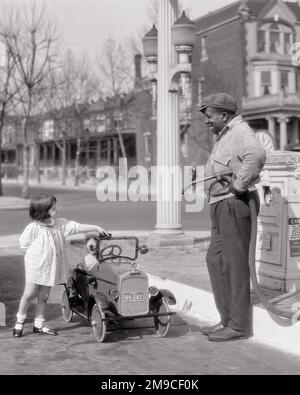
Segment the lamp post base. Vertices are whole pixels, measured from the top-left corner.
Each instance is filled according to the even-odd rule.
[[[182,230],[175,234],[173,229],[172,233],[167,231],[164,233],[162,233],[162,230],[158,230],[150,234],[147,241],[147,244],[150,248],[183,246],[190,247],[195,245],[197,238],[190,235],[185,234]]]

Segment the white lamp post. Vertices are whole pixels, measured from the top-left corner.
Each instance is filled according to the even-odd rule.
[[[191,54],[195,39],[195,25],[184,13],[177,21],[178,11],[178,0],[159,0],[158,50],[155,54],[157,38],[153,29],[143,38],[144,52],[147,61],[154,67],[158,63],[157,78],[157,167],[158,171],[157,178],[157,216],[156,233],[163,235],[174,235],[183,234],[181,219],[181,198],[182,184],[180,168],[180,136],[178,102],[179,79],[183,76],[191,73]],[[155,68],[151,68],[153,73]]]

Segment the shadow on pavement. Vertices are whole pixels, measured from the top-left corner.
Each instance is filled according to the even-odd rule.
[[[20,300],[24,289],[25,277],[24,271],[23,256],[17,255],[12,255],[8,256],[0,256],[0,302],[4,303],[6,308],[6,323],[7,327],[12,327],[15,322],[15,318],[19,305]],[[61,310],[60,305],[47,303],[46,318],[48,320],[54,320],[61,316]],[[33,322],[35,313],[35,304],[33,303],[29,306],[27,322]]]
[[[129,341],[143,339],[151,337],[157,337],[154,326],[153,319],[149,318],[145,318],[143,319],[137,319],[122,323],[118,325],[116,324],[112,324],[107,327],[107,332],[105,340],[105,343],[115,343],[123,340]],[[169,331],[166,337],[169,338],[175,338],[183,336],[191,332],[199,332],[199,327],[187,324],[182,318],[176,315],[172,317]],[[79,330],[90,328],[92,334],[92,328],[90,322],[77,316],[74,316],[71,323],[67,324],[63,323],[61,326],[56,326],[56,328],[62,336],[66,331],[71,335],[73,331]]]

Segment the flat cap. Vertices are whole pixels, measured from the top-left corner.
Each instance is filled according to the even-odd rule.
[[[207,107],[222,109],[235,113],[237,112],[237,106],[236,102],[234,98],[228,94],[224,93],[216,93],[205,97],[203,100],[202,106],[200,107],[199,111],[204,113]]]

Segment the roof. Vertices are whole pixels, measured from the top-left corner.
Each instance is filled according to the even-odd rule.
[[[199,30],[204,30],[210,27],[218,24],[230,19],[233,17],[238,15],[239,8],[244,1],[240,0],[218,9],[203,16],[194,20],[194,22]],[[247,0],[246,3],[249,9],[252,16],[258,17],[261,12],[266,5],[275,0]],[[298,3],[290,2],[284,2],[291,10],[295,15],[298,21],[300,22],[300,7]]]
[[[240,4],[240,0],[236,2],[231,4],[225,7],[223,7],[217,10],[203,16],[195,20],[194,22],[199,29],[203,30],[210,27],[232,18],[233,16],[237,15]]]
[[[296,16],[297,17],[297,21],[300,21],[300,7],[298,3],[288,2],[286,2],[286,3]]]

